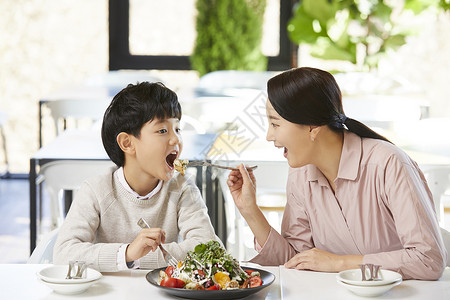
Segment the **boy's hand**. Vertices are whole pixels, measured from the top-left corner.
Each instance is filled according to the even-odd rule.
[[[141,230],[133,242],[127,247],[125,256],[127,262],[134,261],[146,255],[151,251],[156,251],[159,245],[165,242],[165,231],[160,228],[147,228]]]

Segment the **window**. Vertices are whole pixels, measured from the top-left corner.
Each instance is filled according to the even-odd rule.
[[[130,69],[154,69],[177,70],[191,70],[189,56],[192,52],[196,38],[195,25],[196,12],[195,5],[195,0],[168,0],[164,1],[152,0],[109,0],[109,70]],[[263,53],[269,57],[268,70],[283,70],[291,67],[290,56],[291,44],[288,38],[286,28],[288,20],[291,14],[292,1],[278,0],[268,0],[266,8],[262,46]]]

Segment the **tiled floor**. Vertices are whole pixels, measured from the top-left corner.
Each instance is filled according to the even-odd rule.
[[[0,263],[25,263],[29,255],[29,185],[27,179],[0,179],[0,212],[1,216],[0,221]]]
[[[14,176],[13,179],[0,179],[0,263],[26,263],[30,254],[29,249],[29,183],[26,175],[21,174],[18,176]],[[43,233],[49,231],[49,217],[48,208],[44,206],[42,208],[43,217],[41,231]],[[44,192],[43,197],[47,197]],[[47,201],[42,201],[45,205]]]

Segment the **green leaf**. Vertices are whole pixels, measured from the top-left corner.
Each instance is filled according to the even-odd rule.
[[[338,47],[343,48],[347,47],[349,43],[348,27],[350,20],[349,9],[345,9],[337,12],[335,18],[329,20],[327,24],[327,33],[330,38]]]
[[[440,0],[439,2],[439,6],[445,11],[450,10],[450,0]]]
[[[205,244],[198,244],[195,248],[195,253],[199,254],[204,253],[207,247]]]
[[[318,19],[322,26],[326,26],[327,23],[330,18],[334,18],[336,12],[339,8],[339,1],[319,0],[303,0],[300,6],[304,6],[304,11],[314,19]]]
[[[404,7],[405,9],[413,11],[416,15],[417,14],[421,12],[427,8],[435,4],[436,4],[436,0],[405,0],[405,4]]]
[[[382,2],[379,2],[379,3],[376,7],[372,15],[380,19],[382,23],[386,23],[390,22],[391,12],[392,14],[392,8],[388,6]]]
[[[405,44],[406,42],[406,36],[402,34],[395,34],[397,35],[392,35],[387,38],[384,42],[383,46],[382,47],[383,50],[391,49],[396,49]]]
[[[351,43],[345,48],[341,48],[336,45],[332,40],[326,37],[320,37],[315,44],[311,46],[311,55],[318,58],[330,60],[346,60],[356,64],[356,44]]]
[[[290,37],[291,41],[297,44],[304,43],[314,43],[321,34],[315,31],[314,32],[313,23],[314,19],[304,11],[304,6],[300,5],[294,15],[289,21],[287,29],[288,29],[289,39]]]

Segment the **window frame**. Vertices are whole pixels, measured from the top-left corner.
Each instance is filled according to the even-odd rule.
[[[165,70],[192,70],[189,58],[189,56],[171,56],[149,55],[131,55],[129,48],[129,0],[109,0],[109,70],[119,70],[123,69],[146,70],[150,69]],[[288,38],[287,29],[287,24],[292,12],[293,0],[280,0],[280,29],[279,52],[278,56],[268,56],[268,71],[275,71],[286,70],[292,66],[293,51],[295,48]]]

